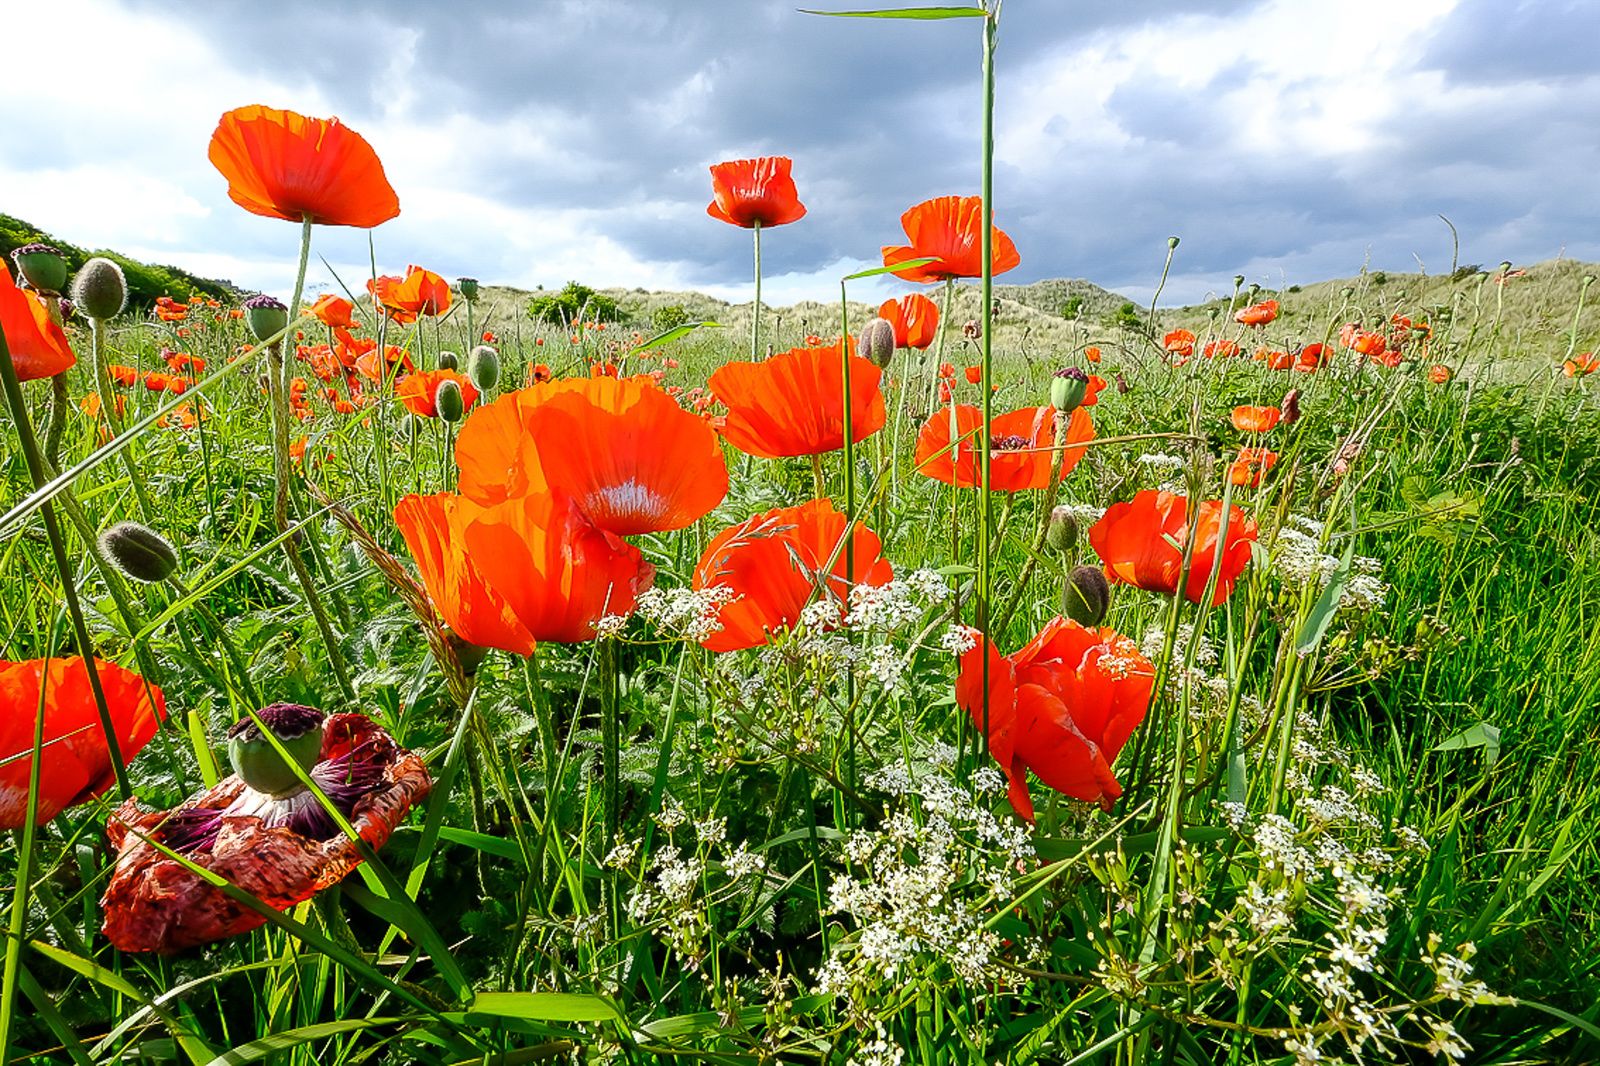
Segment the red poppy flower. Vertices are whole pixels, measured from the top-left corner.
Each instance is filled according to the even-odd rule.
[[[718,163],[710,167],[714,198],[706,211],[711,217],[745,228],[751,228],[758,224],[763,228],[791,223],[805,216],[806,210],[798,199],[796,187],[791,175],[792,159],[785,157],[763,157]]]
[[[1097,405],[1099,392],[1105,389],[1108,383],[1102,376],[1090,374],[1083,399],[1079,402],[1081,407]]]
[[[1273,298],[1263,302],[1239,310],[1234,314],[1235,321],[1246,326],[1263,326],[1273,321],[1278,317],[1279,309],[1279,302]]]
[[[107,374],[114,384],[127,388],[131,388],[138,383],[142,375],[137,368],[122,365],[112,364],[107,367]]]
[[[7,267],[0,262],[0,325],[12,363],[21,381],[53,377],[74,365],[76,361],[63,330],[51,317],[41,298],[16,286]]]
[[[1232,340],[1214,340],[1206,342],[1201,351],[1202,356],[1207,359],[1222,358],[1231,358],[1239,356],[1241,352],[1240,346]]]
[[[450,309],[452,297],[449,284],[439,275],[415,265],[409,265],[404,279],[385,275],[368,280],[367,287],[376,302],[397,321],[403,323],[415,320],[416,315],[435,317]]]
[[[1565,361],[1563,365],[1563,375],[1569,378],[1586,376],[1600,369],[1600,358],[1591,353],[1585,352]]]
[[[1101,349],[1096,346],[1088,346],[1084,352],[1085,360],[1091,364],[1097,364],[1101,362],[1102,356]]]
[[[936,338],[939,320],[939,310],[934,301],[918,293],[885,301],[878,310],[879,316],[890,323],[894,330],[896,347],[926,350]]]
[[[1387,349],[1387,339],[1381,332],[1360,330],[1354,323],[1347,323],[1340,331],[1341,343],[1346,347],[1368,356],[1381,356]]]
[[[988,749],[1009,779],[1009,799],[1019,816],[1033,822],[1034,810],[1027,779],[1029,769],[1045,784],[1069,797],[1108,808],[1123,790],[1110,767],[1126,742],[1148,713],[1154,685],[1154,668],[1131,640],[1109,628],[1091,629],[1057,616],[1021,651],[1003,658],[993,643],[973,630],[977,645],[961,656],[956,699],[980,730],[988,726]],[[984,709],[983,656],[989,660],[987,724]]]
[[[991,429],[990,489],[1008,492],[1042,488],[1048,486],[1055,435],[1055,409],[1047,405],[1019,409],[995,417]],[[918,433],[915,458],[917,472],[942,482],[965,488],[977,487],[981,476],[978,431],[982,424],[982,410],[975,405],[960,404],[934,412]],[[1077,446],[1094,438],[1094,424],[1088,412],[1080,405],[1069,417],[1061,471],[1062,479],[1080,462],[1085,450]],[[952,435],[960,442],[951,450]]]
[[[519,655],[530,655],[536,645],[532,633],[519,621],[502,596],[491,589],[466,548],[465,527],[482,513],[483,507],[454,494],[446,493],[429,496],[410,495],[401,499],[394,510],[395,523],[406,542],[434,606],[453,632],[472,645],[509,651]]]
[[[299,222],[308,217],[315,223],[370,228],[399,215],[399,201],[369,143],[336,119],[313,119],[291,112],[252,105],[224,113],[211,140],[208,157],[228,181],[230,199],[254,214]]]
[[[15,829],[25,824],[35,725],[44,688],[43,745],[35,824],[46,823],[67,808],[102,795],[116,779],[110,752],[83,658],[74,657],[8,662],[0,660],[0,828]],[[133,672],[97,659],[95,664],[124,765],[132,759],[154,735],[166,711],[162,691]]]
[[[156,298],[154,310],[159,320],[165,322],[174,322],[186,320],[189,306],[166,296]]]
[[[881,557],[881,542],[876,534],[858,523],[852,534],[850,560],[839,546],[846,532],[846,518],[826,499],[817,499],[795,507],[780,508],[756,515],[714,536],[697,563],[692,585],[697,590],[727,586],[736,597],[719,608],[720,630],[700,643],[715,653],[767,644],[773,631],[795,625],[806,605],[819,596],[845,604],[851,587],[846,575],[853,572],[855,583],[878,587],[893,579],[892,565]]]
[[[982,369],[981,365],[972,365],[964,368],[964,376],[969,383],[975,385],[980,383],[982,379]]]
[[[316,301],[305,313],[313,316],[330,328],[337,327],[347,329],[357,328],[358,324],[354,318],[354,304],[350,301],[331,293],[320,295]]]
[[[1322,367],[1331,358],[1331,353],[1323,343],[1315,343],[1302,347],[1294,357],[1293,369],[1299,372],[1314,372]]]
[[[982,197],[945,196],[922,202],[908,209],[901,217],[901,223],[910,243],[905,246],[883,246],[882,251],[884,266],[931,256],[935,261],[920,266],[894,271],[895,276],[914,282],[931,282],[963,277],[981,277]],[[992,228],[992,270],[996,275],[1017,267],[1020,257],[1012,240],[996,226]]]
[[[397,386],[395,394],[408,410],[422,417],[433,418],[438,416],[436,397],[439,386],[446,381],[453,381],[460,387],[465,409],[470,409],[479,397],[478,391],[466,376],[454,370],[444,369],[409,373]]]
[[[1263,478],[1274,466],[1278,458],[1277,453],[1266,449],[1241,447],[1237,460],[1229,465],[1229,475],[1233,485],[1254,488],[1259,487]]]
[[[721,434],[732,446],[757,457],[774,458],[821,454],[844,447],[842,363],[844,355],[840,344],[825,347],[792,349],[758,363],[732,362],[717,368],[708,379],[709,388],[729,410]],[[850,341],[852,441],[861,441],[885,426],[886,412],[881,386],[881,370],[869,361],[854,354],[854,339]]]
[[[1278,424],[1282,413],[1278,407],[1239,406],[1233,409],[1231,422],[1234,428],[1240,432],[1261,433],[1268,432]]]
[[[1177,594],[1182,573],[1182,548],[1189,536],[1187,497],[1163,491],[1142,490],[1130,501],[1115,503],[1089,530],[1089,542],[1101,559],[1108,579],[1152,591]],[[1190,602],[1200,602],[1217,554],[1222,515],[1221,501],[1203,501],[1198,508],[1198,532],[1187,579],[1181,590]],[[1213,605],[1223,604],[1248,563],[1257,534],[1257,523],[1235,504],[1230,509],[1227,534]]]

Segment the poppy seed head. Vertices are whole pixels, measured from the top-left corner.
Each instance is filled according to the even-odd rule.
[[[275,298],[261,293],[246,299],[242,304],[248,324],[253,336],[260,342],[265,342],[286,330],[288,322],[287,306]]]
[[[68,275],[68,266],[60,251],[53,246],[40,242],[34,242],[15,249],[12,256],[18,270],[32,287],[39,291],[59,294],[66,286]]]

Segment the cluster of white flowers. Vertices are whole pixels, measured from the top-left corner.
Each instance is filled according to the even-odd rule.
[[[718,616],[722,607],[737,598],[735,591],[727,586],[720,585],[698,590],[682,587],[670,588],[654,587],[640,594],[636,602],[636,613],[664,631],[694,642],[705,640],[723,628]]]
[[[899,1066],[904,1060],[904,1051],[890,1040],[881,1022],[876,1025],[873,1037],[857,1046],[845,1066]]]
[[[1138,455],[1138,461],[1149,468],[1156,471],[1174,471],[1181,470],[1185,465],[1185,460],[1180,456],[1156,452],[1149,452]]]
[[[958,624],[949,627],[939,639],[939,648],[958,656],[963,655],[977,647],[981,634],[976,629]]]
[[[1292,525],[1280,529],[1272,547],[1271,569],[1285,583],[1298,586],[1313,583],[1325,588],[1341,567],[1341,559],[1321,550],[1321,525],[1306,519],[1299,519],[1300,524],[1317,526],[1312,533]],[[1350,573],[1340,593],[1339,608],[1363,613],[1381,608],[1387,598],[1388,586],[1382,579],[1381,561],[1370,557],[1352,557]]]
[[[615,639],[621,636],[627,625],[630,615],[626,614],[607,614],[594,623],[596,639],[601,640]]]
[[[844,624],[857,629],[878,629],[893,630],[916,622],[922,616],[922,608],[908,583],[895,579],[878,586],[858,584],[850,588],[848,609]]]

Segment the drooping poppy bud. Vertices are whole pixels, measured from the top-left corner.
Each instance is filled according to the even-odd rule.
[[[500,362],[498,354],[493,348],[486,345],[480,345],[473,348],[468,358],[468,376],[478,389],[486,392],[494,389],[500,377]]]
[[[288,319],[288,307],[276,298],[262,294],[251,297],[243,302],[247,323],[253,336],[260,342],[265,342],[286,330]]]
[[[1065,616],[1087,627],[1097,626],[1105,617],[1109,609],[1110,592],[1108,580],[1100,568],[1084,565],[1075,567],[1068,575],[1063,585],[1062,596],[1062,609]]]
[[[112,260],[102,257],[95,257],[86,262],[73,279],[72,298],[88,317],[97,321],[109,320],[121,312],[126,305],[127,287],[125,277],[120,266]]]
[[[246,717],[233,724],[228,733],[229,757],[237,774],[251,788],[272,798],[281,798],[303,791],[305,786],[252,719]],[[296,704],[278,703],[258,710],[257,716],[297,765],[307,773],[317,764],[323,744],[324,713],[314,708]]]
[[[1081,405],[1085,397],[1089,383],[1088,375],[1081,368],[1069,367],[1058,371],[1052,376],[1050,387],[1050,405],[1060,412],[1069,414]]]
[[[68,266],[58,249],[45,243],[35,242],[17,248],[11,255],[19,271],[32,287],[41,292],[60,294],[66,286],[68,275]]]
[[[893,324],[881,317],[872,319],[863,328],[858,341],[858,353],[880,368],[887,368],[891,361],[896,348],[896,339]]]
[[[1060,505],[1053,508],[1048,519],[1045,536],[1046,545],[1053,551],[1062,554],[1067,554],[1075,548],[1079,534],[1078,525],[1068,506]]]
[[[440,382],[435,393],[434,402],[438,417],[449,423],[459,422],[465,415],[466,403],[460,386],[455,380],[446,380]]]
[[[455,370],[459,369],[459,357],[456,352],[449,350],[439,350],[437,357],[437,361],[438,369],[445,370]]]
[[[1280,404],[1281,416],[1281,424],[1292,424],[1300,418],[1301,412],[1299,405],[1300,389],[1296,388],[1288,391]]]
[[[166,580],[175,570],[178,564],[177,554],[170,543],[153,530],[136,522],[126,521],[112,526],[101,533],[97,540],[100,554],[128,578],[145,583],[154,583]]]
[[[458,289],[464,299],[470,302],[475,301],[479,293],[479,280],[471,277],[460,277],[457,283]]]

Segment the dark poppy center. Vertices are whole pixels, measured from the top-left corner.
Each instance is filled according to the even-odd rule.
[[[991,439],[991,451],[1016,451],[1028,449],[1032,446],[1032,441],[1026,436],[1012,434]]]

